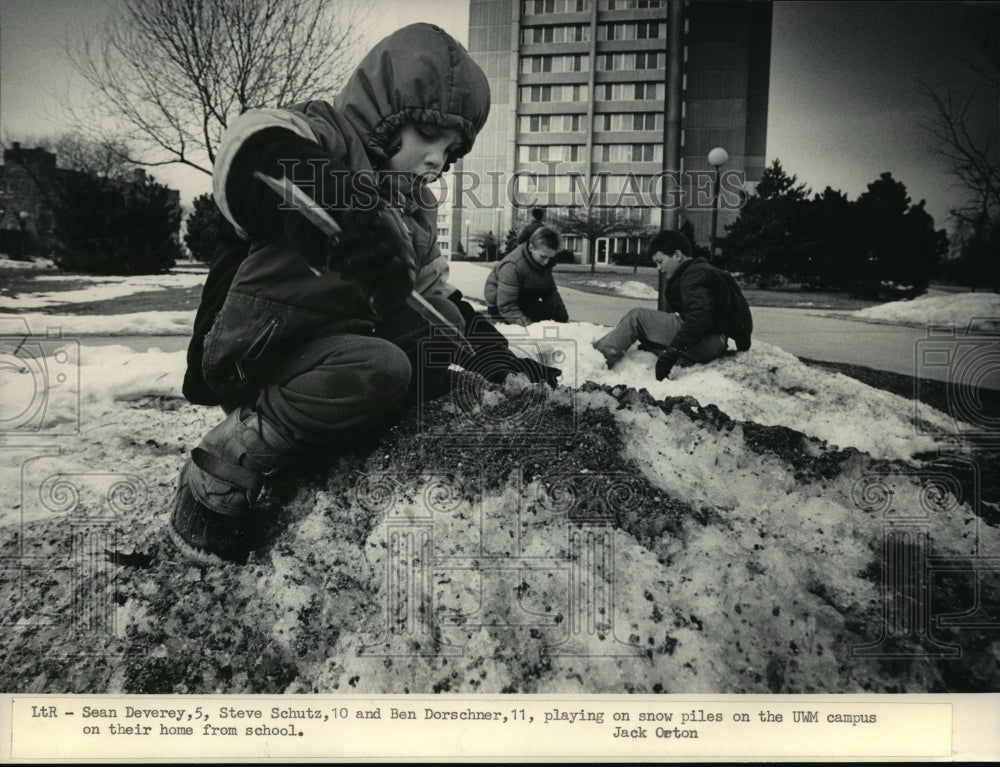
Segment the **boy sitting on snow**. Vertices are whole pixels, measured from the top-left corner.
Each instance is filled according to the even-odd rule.
[[[228,416],[205,436],[183,468],[170,522],[173,539],[187,555],[205,561],[245,562],[254,545],[256,525],[253,507],[265,479],[294,461],[319,450],[337,448],[390,424],[421,387],[426,397],[446,392],[449,380],[447,369],[426,369],[419,358],[419,344],[434,335],[431,323],[406,300],[414,289],[473,344],[455,360],[467,368],[488,367],[490,380],[501,380],[512,371],[554,384],[558,371],[514,358],[504,338],[447,283],[448,265],[437,246],[434,201],[422,184],[440,175],[471,148],[489,113],[489,88],[484,74],[460,44],[436,26],[415,23],[390,35],[368,53],[333,104],[317,100],[283,109],[249,110],[228,128],[215,162],[214,195],[223,214],[251,247],[239,264],[211,330],[203,337],[204,349],[185,377],[186,396],[191,378],[202,384],[195,402],[222,405]],[[333,216],[343,233],[333,241],[253,175],[255,171],[292,181]]]

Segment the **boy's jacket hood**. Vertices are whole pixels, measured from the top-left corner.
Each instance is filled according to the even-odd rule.
[[[406,122],[421,122],[458,130],[463,141],[455,156],[455,160],[469,151],[489,115],[490,91],[485,74],[461,45],[439,27],[419,22],[400,29],[379,42],[364,58],[335,101],[335,105],[357,131],[375,165],[382,166],[386,162],[388,145]]]

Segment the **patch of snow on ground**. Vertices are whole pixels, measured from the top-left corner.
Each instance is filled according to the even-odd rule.
[[[925,296],[907,301],[896,301],[855,311],[849,315],[860,319],[918,325],[951,325],[966,329],[972,320],[986,320],[976,323],[976,327],[986,331],[1000,331],[1000,294],[979,292]]]
[[[16,260],[5,256],[0,256],[0,268],[9,269],[55,269],[55,265],[50,259],[44,258],[37,258],[27,261]]]
[[[69,303],[101,301],[138,293],[155,291],[171,288],[182,288],[195,287],[204,284],[205,273],[181,273],[161,275],[140,275],[128,277],[64,275],[56,274],[38,276],[37,281],[46,280],[50,281],[71,280],[75,282],[90,282],[95,284],[77,290],[59,291],[0,298],[0,307],[8,309],[29,309]]]
[[[97,315],[63,315],[34,313],[26,314],[0,314],[0,334],[9,335],[28,332],[37,335],[44,335],[52,328],[65,337],[93,335],[112,336],[156,335],[166,336],[189,335],[192,331],[195,314],[194,310],[182,311],[152,311],[121,314]]]
[[[623,282],[614,282],[602,280],[588,280],[581,283],[610,291],[622,296],[641,299],[657,299],[657,292],[654,288],[639,281],[630,280]]]

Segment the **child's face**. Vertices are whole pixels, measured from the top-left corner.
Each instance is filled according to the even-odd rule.
[[[458,131],[421,123],[409,123],[402,128],[399,135],[401,143],[400,149],[389,158],[387,169],[398,173],[398,188],[402,191],[409,191],[414,184],[426,183],[435,179],[439,176],[445,165],[461,145],[461,136]]]

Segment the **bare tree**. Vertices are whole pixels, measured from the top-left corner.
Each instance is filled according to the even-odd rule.
[[[933,107],[932,115],[921,124],[933,140],[932,151],[944,160],[949,172],[961,185],[967,195],[965,203],[950,211],[957,222],[963,251],[978,254],[986,273],[992,272],[993,290],[1000,288],[1000,263],[990,241],[995,238],[1000,219],[1000,138],[997,133],[997,106],[1000,102],[1000,5],[985,4],[965,6],[963,20],[970,46],[969,56],[964,62],[967,69],[979,79],[979,84],[963,88],[939,89],[922,83],[921,88]],[[984,102],[991,107],[985,110],[978,107]]]
[[[969,42],[969,55],[964,62],[967,69],[978,78],[980,84],[962,88],[935,89],[923,83],[922,90],[933,106],[932,116],[921,125],[933,139],[932,151],[944,159],[950,172],[962,185],[969,195],[967,204],[952,213],[961,220],[971,222],[985,211],[1000,212],[1000,145],[998,141],[996,108],[1000,101],[1000,5],[966,6],[963,20]],[[990,110],[977,109],[984,91]]]
[[[33,144],[55,154],[58,167],[79,171],[98,177],[119,180],[131,178],[135,170],[135,165],[127,161],[128,147],[122,142],[111,138],[91,139],[77,132],[38,139]]]
[[[125,127],[119,144],[129,162],[151,166],[181,163],[209,174],[221,136],[231,120],[249,108],[277,106],[318,97],[329,98],[340,89],[364,41],[361,25],[367,12],[353,0],[121,0],[121,8],[99,34],[65,45],[71,63],[96,92],[96,103],[88,106],[89,119],[78,124],[104,125],[101,116]]]
[[[593,206],[571,209],[564,215],[552,217],[552,222],[561,232],[580,235],[588,241],[587,261],[590,265],[592,274],[596,271],[596,247],[598,239],[612,234],[631,233],[626,236],[635,236],[641,225],[637,221],[619,219],[615,214],[615,210]]]

